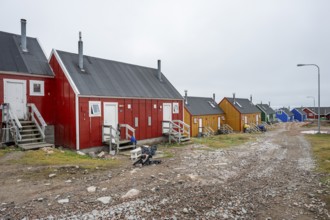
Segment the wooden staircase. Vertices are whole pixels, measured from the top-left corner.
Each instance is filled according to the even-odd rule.
[[[255,124],[254,123],[250,123],[249,125],[250,127],[250,131],[251,133],[255,133],[260,132],[260,131],[259,127]]]
[[[17,118],[17,117],[11,109],[10,105],[7,103],[2,103],[2,121],[4,124],[4,129],[9,129],[10,133],[11,139],[17,146],[25,150],[38,149],[44,147],[53,147],[53,145],[49,144],[44,141],[45,137],[45,129],[47,125],[35,105],[32,103],[27,104],[28,114],[27,116],[28,120],[22,120]]]
[[[222,124],[220,128],[219,133],[224,134],[228,134],[233,133],[233,128],[227,124]]]
[[[129,125],[127,124],[119,124],[119,130],[110,125],[102,125],[102,138],[103,144],[107,145],[109,146],[109,150],[110,154],[113,151],[117,153],[121,150],[132,148],[134,148],[137,146],[133,143],[131,143],[131,138],[134,137],[135,139],[135,129]],[[123,134],[121,134],[120,130],[124,130]]]
[[[44,147],[53,147],[53,145],[48,143],[44,142],[44,139],[35,122],[32,121],[20,120],[22,127],[19,131],[21,138],[20,140],[17,140],[17,146],[25,150],[38,149]]]
[[[171,143],[173,141],[177,143],[180,143],[190,141],[190,126],[182,121],[178,120],[173,120],[171,121],[163,121],[162,124],[162,131],[163,135],[168,136],[169,143]]]

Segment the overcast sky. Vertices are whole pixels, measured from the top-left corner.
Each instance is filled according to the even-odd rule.
[[[315,63],[321,67],[321,106],[330,106],[330,0],[324,0],[175,0],[119,0],[115,1],[59,0],[54,1],[38,0],[0,0],[0,31],[20,34],[20,18],[27,19],[27,35],[38,38],[48,58],[52,48],[72,52],[77,52],[78,31],[82,31],[84,46],[84,54],[97,57],[156,68],[158,59],[162,59],[162,71],[182,95],[187,88],[189,96],[211,97],[214,92],[218,102],[224,97],[231,97],[234,92],[238,98],[249,98],[252,93],[254,103],[271,103],[272,107],[289,106],[313,106],[313,99],[306,96],[314,96],[317,107],[317,68],[312,66],[308,67],[297,67],[297,63]]]

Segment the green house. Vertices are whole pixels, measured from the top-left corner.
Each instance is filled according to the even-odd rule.
[[[263,122],[270,123],[274,122],[276,119],[276,114],[274,110],[269,106],[271,105],[265,104],[260,103],[262,104],[257,104],[256,107],[261,110],[261,119]]]

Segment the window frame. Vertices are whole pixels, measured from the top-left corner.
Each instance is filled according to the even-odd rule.
[[[101,101],[89,101],[89,117],[101,117],[101,111],[102,113],[101,105]],[[92,109],[93,111],[96,109],[92,108],[93,106],[97,105],[99,109],[99,112],[93,113],[92,114]]]
[[[30,92],[30,96],[44,96],[45,94],[45,90],[44,81],[40,80],[29,80]],[[34,89],[34,85],[38,85],[39,83],[40,87],[40,92],[35,92]]]

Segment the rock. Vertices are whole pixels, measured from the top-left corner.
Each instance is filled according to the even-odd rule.
[[[56,201],[60,204],[68,203],[69,201],[69,200],[67,197],[66,199],[63,199]]]
[[[96,200],[99,201],[103,203],[103,204],[107,204],[110,203],[111,199],[111,197],[109,196],[105,197],[101,197]]]
[[[87,155],[86,154],[80,151],[77,151],[77,154],[83,156]]]
[[[138,195],[140,192],[140,191],[136,189],[132,189],[131,190],[130,189],[127,193],[120,198],[124,199],[127,198],[131,198]]]
[[[248,212],[242,207],[242,212],[245,214]]]
[[[45,199],[41,198],[38,198],[37,201],[39,202],[41,202]]]
[[[99,158],[103,158],[105,156],[105,152],[103,151],[102,151],[97,155]]]
[[[91,193],[94,193],[96,191],[96,187],[95,186],[91,186],[87,188],[87,191]]]
[[[71,180],[66,180],[65,183],[71,183],[73,181]]]
[[[52,173],[54,174],[49,174],[49,178],[52,178],[56,176],[56,174]]]
[[[186,213],[190,213],[189,212],[187,208],[184,208],[183,211],[183,213],[188,214]]]
[[[94,152],[89,152],[88,155],[93,158],[96,158],[96,156]]]
[[[17,182],[21,182],[21,179],[17,179]]]

